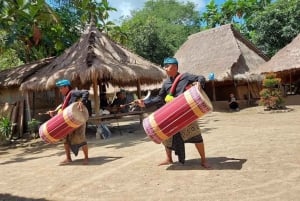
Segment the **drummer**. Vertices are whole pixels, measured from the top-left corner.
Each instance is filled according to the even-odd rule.
[[[185,150],[184,143],[195,143],[196,148],[201,158],[201,165],[205,168],[210,168],[206,160],[205,154],[205,150],[203,140],[200,129],[196,121],[193,125],[195,128],[188,130],[196,130],[198,133],[192,132],[184,133],[180,132],[174,135],[163,142],[165,147],[166,155],[166,159],[158,165],[167,165],[173,163],[172,154],[173,149],[178,157],[178,160],[183,164],[185,161]],[[169,57],[164,59],[164,69],[167,73],[168,77],[164,82],[159,92],[158,96],[148,100],[142,101],[144,100],[140,99],[135,102],[141,107],[149,107],[155,104],[164,104],[172,100],[172,96],[168,95],[170,91],[171,87],[174,83],[176,77],[180,75],[178,71],[178,62],[176,58]],[[175,98],[181,94],[189,87],[195,82],[199,82],[203,88],[204,87],[205,81],[205,77],[201,75],[194,75],[189,73],[185,73],[181,75],[181,76],[176,86],[176,89],[173,95]]]
[[[83,152],[84,156],[84,160],[83,164],[87,165],[88,163],[88,148],[85,134],[86,128],[86,124],[84,124],[78,128],[71,133],[67,135],[65,139],[64,140],[64,146],[66,157],[60,164],[60,165],[64,165],[72,162],[71,154],[71,150],[77,157],[80,147],[82,147]],[[62,106],[61,111],[66,107],[71,104],[75,102],[78,102],[78,106],[82,111],[82,107],[85,107],[83,103],[87,103],[88,102],[89,92],[86,90],[72,90],[71,84],[69,80],[64,79],[57,82],[56,81],[56,85],[59,89],[60,93],[64,96],[64,100]],[[48,112],[51,117],[55,115],[58,112],[54,111],[50,111]]]

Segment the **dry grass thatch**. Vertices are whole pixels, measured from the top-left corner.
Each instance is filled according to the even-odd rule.
[[[51,57],[53,58],[48,58],[36,61],[37,62],[28,63],[12,69],[7,69],[0,72],[0,88],[19,87],[28,77],[32,76],[40,69],[41,69],[52,61],[55,58]]]
[[[104,33],[100,33],[96,27],[89,24],[78,41],[48,65],[41,69],[20,86],[21,90],[47,90],[55,87],[55,82],[59,79],[65,78],[71,80],[71,82],[77,86],[86,86],[91,85],[94,81],[101,82],[108,82],[115,86],[137,86],[137,83],[142,84],[154,84],[159,83],[165,78],[165,72],[158,66],[129,51],[120,45],[117,44],[110,40]]]
[[[300,34],[295,38],[294,37],[293,41],[277,52],[268,62],[264,64],[259,67],[259,71],[263,73],[272,72],[283,72],[292,71],[300,68]]]
[[[185,43],[180,48],[176,53],[175,56],[179,61],[179,70],[204,75],[206,78],[210,73],[214,73],[217,81],[231,80],[235,79],[240,80],[255,80],[260,79],[259,74],[255,73],[255,69],[262,64],[266,62],[269,59],[249,41],[242,36],[238,31],[234,29],[232,25],[228,24],[212,29],[204,31],[191,35]]]

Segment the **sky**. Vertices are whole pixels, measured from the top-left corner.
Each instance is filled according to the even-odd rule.
[[[117,11],[114,11],[110,12],[110,20],[111,20],[117,23],[121,16],[130,16],[130,11],[134,10],[141,9],[143,8],[144,4],[147,0],[108,0],[109,3],[111,7],[113,7],[117,9]],[[182,2],[188,2],[186,1],[193,2],[196,6],[196,7],[199,11],[203,11],[205,10],[205,6],[209,3],[210,0],[178,0]],[[221,4],[226,0],[215,0],[216,4]]]

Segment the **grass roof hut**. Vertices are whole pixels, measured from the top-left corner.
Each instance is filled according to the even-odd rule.
[[[54,58],[45,58],[47,59],[42,59],[31,63],[25,64],[15,68],[11,69],[7,69],[0,72],[0,117],[6,117],[14,124],[13,129],[14,137],[21,137],[23,133],[23,126],[27,120],[31,120],[31,116],[30,112],[25,112],[29,110],[29,100],[28,93],[21,93],[19,89],[20,85],[29,77],[36,73],[40,69],[50,63]]]
[[[176,53],[175,56],[179,61],[179,70],[183,72],[188,72],[205,76],[206,78],[213,73],[214,75],[214,80],[211,80],[207,85],[207,95],[214,101],[223,101],[228,99],[230,93],[235,93],[238,99],[246,99],[250,100],[250,97],[259,97],[259,86],[258,81],[262,81],[259,73],[255,74],[254,71],[259,66],[267,61],[268,57],[255,47],[251,42],[246,39],[234,28],[232,24],[228,24],[219,27],[199,32],[188,37],[188,39],[180,48]]]
[[[0,71],[0,104],[8,103],[9,104],[13,104],[19,101],[27,98],[25,93],[21,94],[19,88],[23,82],[27,80],[30,76],[33,76],[36,72],[44,67],[51,62],[54,58],[53,57],[51,58],[47,58],[43,59],[33,62],[22,65],[15,68],[3,70],[4,71]]]
[[[290,43],[276,53],[269,61],[265,63],[260,66],[259,67],[258,71],[264,74],[269,72],[273,72],[276,73],[277,77],[280,77],[282,81],[283,86],[285,86],[285,92],[287,93],[294,94],[298,92],[299,94],[300,84],[300,33],[298,36],[293,39]]]
[[[158,66],[129,51],[120,45],[110,40],[106,34],[102,33],[93,25],[87,25],[86,29],[78,41],[69,48],[61,55],[56,58],[49,64],[38,71],[26,81],[22,83],[20,89],[27,91],[38,91],[54,89],[56,81],[63,78],[71,80],[72,86],[89,89],[90,86],[93,86],[94,93],[95,113],[99,115],[99,94],[98,85],[105,83],[109,83],[115,86],[123,87],[130,86],[137,86],[138,96],[140,96],[140,86],[145,84],[147,85],[160,83],[165,78],[165,72]]]

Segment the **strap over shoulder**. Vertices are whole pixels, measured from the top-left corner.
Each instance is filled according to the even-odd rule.
[[[169,92],[169,95],[173,96],[175,92],[177,85],[183,75],[184,74],[178,74],[173,83]]]

